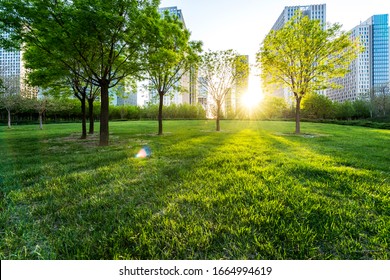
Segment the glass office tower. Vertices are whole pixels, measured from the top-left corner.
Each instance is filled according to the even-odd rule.
[[[374,88],[382,85],[389,82],[389,76],[390,78],[389,69],[389,29],[388,14],[383,14],[381,15],[375,15],[368,20],[371,21],[372,28],[371,32],[372,40],[372,72],[371,83]]]
[[[379,88],[385,84],[390,82],[390,59],[389,52],[390,48],[389,33],[389,27],[388,14],[382,14],[378,15],[374,15],[351,30],[351,39],[359,39],[361,44],[365,49],[351,64],[349,68],[350,72],[345,77],[334,80],[343,87],[336,89],[331,89],[327,90],[327,95],[330,99],[341,102],[348,100],[355,100],[367,95],[370,90]]]

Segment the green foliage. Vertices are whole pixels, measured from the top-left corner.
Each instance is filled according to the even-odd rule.
[[[213,132],[214,121],[171,121],[166,123],[167,132],[164,137],[155,137],[155,121],[111,123],[112,139],[116,140],[110,147],[99,147],[97,137],[81,141],[75,124],[48,125],[41,131],[34,126],[18,126],[11,130],[0,127],[1,172],[0,259],[263,259],[389,259],[390,203],[388,179],[390,175],[388,160],[390,135],[389,131],[337,125],[302,123],[303,128],[311,134],[294,135],[289,132],[294,124],[289,122],[224,121],[224,130],[219,133]],[[133,157],[145,143],[151,147],[152,157],[143,161]]]
[[[353,117],[356,119],[362,118],[365,119],[370,118],[370,103],[364,100],[356,100],[352,103],[354,110],[355,113]]]
[[[211,103],[209,105],[211,108],[212,113],[216,119],[216,130],[220,132],[220,118],[224,116],[223,106],[227,100],[226,100],[236,86],[241,87],[249,74],[248,66],[248,62],[241,57],[236,51],[229,49],[230,50],[211,51],[209,50],[202,55],[202,60],[199,67],[199,77],[198,81],[200,86],[204,89],[211,98]],[[224,112],[228,115],[232,112]]]
[[[143,68],[140,59],[146,34],[144,21],[144,14],[156,11],[159,1],[117,0],[62,1],[40,0],[17,0],[13,1],[2,1],[0,5],[0,31],[8,31],[10,35],[8,42],[15,45],[22,45],[26,50],[26,58],[33,69],[38,70],[39,77],[46,76],[43,80],[38,77],[37,82],[47,81],[48,77],[55,80],[59,77],[50,77],[55,69],[60,69],[59,73],[76,77],[83,81],[90,82],[101,88],[100,139],[101,146],[108,145],[109,135],[109,127],[108,123],[109,113],[109,88],[114,87],[127,76],[138,76]],[[3,35],[2,41],[8,41]]]
[[[265,97],[259,105],[260,109],[259,112],[261,117],[266,119],[270,119],[281,118],[286,117],[288,106],[284,98],[274,97],[275,96],[266,95]]]
[[[302,12],[298,12],[279,30],[270,32],[265,38],[257,55],[257,60],[261,69],[263,83],[266,85],[280,87],[286,87],[293,93],[296,100],[296,133],[300,133],[300,104],[301,100],[306,94],[331,87],[338,87],[331,79],[344,76],[348,71],[348,67],[351,61],[356,58],[358,54],[362,49],[359,45],[358,40],[353,41],[349,38],[350,34],[341,31],[341,25],[336,24],[328,26],[325,30],[319,20],[310,20],[308,16],[304,16]]]
[[[351,120],[352,118],[355,114],[355,110],[352,102],[350,101],[345,101],[341,103],[335,103],[336,114],[336,118],[341,119]]]
[[[302,102],[302,116],[306,118],[321,119],[332,119],[335,117],[334,106],[332,101],[327,97],[321,94],[313,93],[309,93]]]
[[[151,11],[144,20],[144,23],[147,27],[144,35],[145,39],[144,46],[145,50],[143,60],[146,74],[151,83],[151,89],[157,92],[159,100],[158,121],[158,133],[160,136],[163,132],[162,122],[163,116],[163,96],[174,90],[180,90],[184,87],[188,87],[191,85],[183,85],[182,79],[190,70],[195,68],[198,61],[201,50],[201,42],[190,41],[190,32],[186,29],[184,25],[178,18],[167,13],[161,15],[156,11]]]

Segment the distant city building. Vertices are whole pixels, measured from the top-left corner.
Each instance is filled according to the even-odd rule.
[[[142,100],[145,96],[146,87],[144,85],[145,82],[138,82],[132,81],[126,78],[122,83],[119,88],[119,92],[116,93],[116,105],[120,106],[124,105],[143,106]]]
[[[319,20],[321,23],[324,29],[326,29],[326,4],[320,4],[316,5],[292,6],[286,6],[271,29],[276,31],[282,28],[295,14],[297,10],[302,11],[303,15],[308,17],[312,20]],[[293,94],[286,88],[280,88],[273,91],[273,95],[284,98],[291,105]],[[319,93],[324,95],[327,91],[320,91]]]
[[[201,81],[198,84],[198,98],[197,102],[202,105],[206,112],[208,111],[207,104],[208,106],[208,98],[207,89],[203,86],[204,82],[204,77],[199,77],[197,78]]]
[[[350,65],[349,70],[351,71],[344,77],[333,80],[342,86],[340,89],[331,89],[327,90],[327,95],[330,99],[341,102],[348,100],[352,101],[360,98],[368,93],[372,89],[382,86],[390,81],[390,58],[389,54],[390,48],[388,14],[374,15],[351,30],[351,39],[355,39],[360,38],[361,43],[365,49]]]
[[[168,12],[170,15],[177,16],[179,20],[183,23],[185,29],[186,27],[186,26],[182,11],[183,10],[179,9],[175,6],[171,7],[165,7],[159,8],[159,13],[162,15],[164,15],[164,13]]]
[[[7,80],[8,86],[13,88],[14,93],[23,95],[24,97],[33,98],[37,98],[38,93],[38,89],[28,86],[26,82],[27,75],[28,71],[25,67],[24,61],[22,59],[22,52],[18,50],[7,50],[0,48],[0,77]],[[7,34],[4,35],[6,39]],[[12,85],[8,84],[12,82]]]
[[[283,11],[275,23],[272,28],[272,30],[278,30],[282,28],[295,14],[296,11],[298,10],[302,11],[303,15],[308,16],[310,19],[315,20],[320,20],[320,21],[325,27],[326,21],[326,4],[320,4],[318,5],[295,6],[289,6],[285,7]]]
[[[16,94],[20,94],[20,74],[21,58],[20,51],[13,51],[7,50],[0,48],[0,78],[2,78],[7,85],[7,87],[12,89]]]

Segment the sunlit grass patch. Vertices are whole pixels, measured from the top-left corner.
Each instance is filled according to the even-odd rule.
[[[156,136],[156,122],[123,122],[111,124],[110,147],[95,146],[96,136],[83,141],[77,138],[79,125],[46,125],[44,132],[28,126],[21,126],[10,131],[0,128],[1,170],[0,256],[4,259],[389,259],[390,213],[390,134],[372,129],[322,124],[302,123],[305,133],[319,137],[303,137],[289,135],[294,124],[286,122],[261,122],[223,121],[221,132],[213,132],[214,122],[196,121],[166,121],[166,133],[161,137]],[[135,153],[145,145],[151,148],[152,156],[148,158],[135,158]]]

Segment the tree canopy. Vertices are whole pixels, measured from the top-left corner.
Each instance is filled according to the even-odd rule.
[[[156,91],[159,97],[159,111],[158,118],[159,126],[158,133],[160,136],[163,132],[162,121],[163,97],[172,90],[181,90],[181,80],[191,69],[195,69],[198,62],[202,44],[198,41],[190,41],[190,33],[185,27],[181,21],[176,17],[167,13],[161,15],[157,12],[149,17],[144,23],[149,26],[144,30],[147,30],[146,39],[144,44],[145,48],[144,59],[144,68],[146,73],[146,77],[150,80],[150,89]]]
[[[265,38],[257,55],[257,61],[261,70],[262,81],[265,85],[288,88],[294,95],[296,102],[296,133],[300,133],[300,106],[302,98],[308,93],[340,86],[335,83],[333,79],[339,77],[343,77],[348,71],[348,67],[362,49],[357,40],[353,41],[350,38],[350,34],[341,30],[341,25],[337,24],[329,25],[325,28],[319,20],[312,20],[298,11],[281,29],[271,31]]]
[[[141,30],[146,27],[143,22],[145,14],[155,11],[160,1],[155,0],[76,0],[72,1],[62,0],[55,1],[47,0],[17,0],[11,1],[5,0],[0,3],[0,29],[6,32],[8,37],[3,36],[1,40],[11,46],[27,48],[34,46],[47,56],[66,67],[68,71],[86,81],[90,81],[101,89],[100,145],[108,145],[109,136],[108,117],[109,100],[108,93],[110,88],[115,86],[126,77],[138,75],[142,68],[142,64],[140,59],[146,32]]]
[[[239,87],[248,75],[249,73],[249,66],[246,60],[243,59],[236,51],[229,49],[230,50],[208,51],[203,54],[199,70],[199,84],[206,90],[215,106],[214,114],[216,118],[216,130],[220,132],[220,119],[222,112],[223,106],[227,96],[238,87]]]

